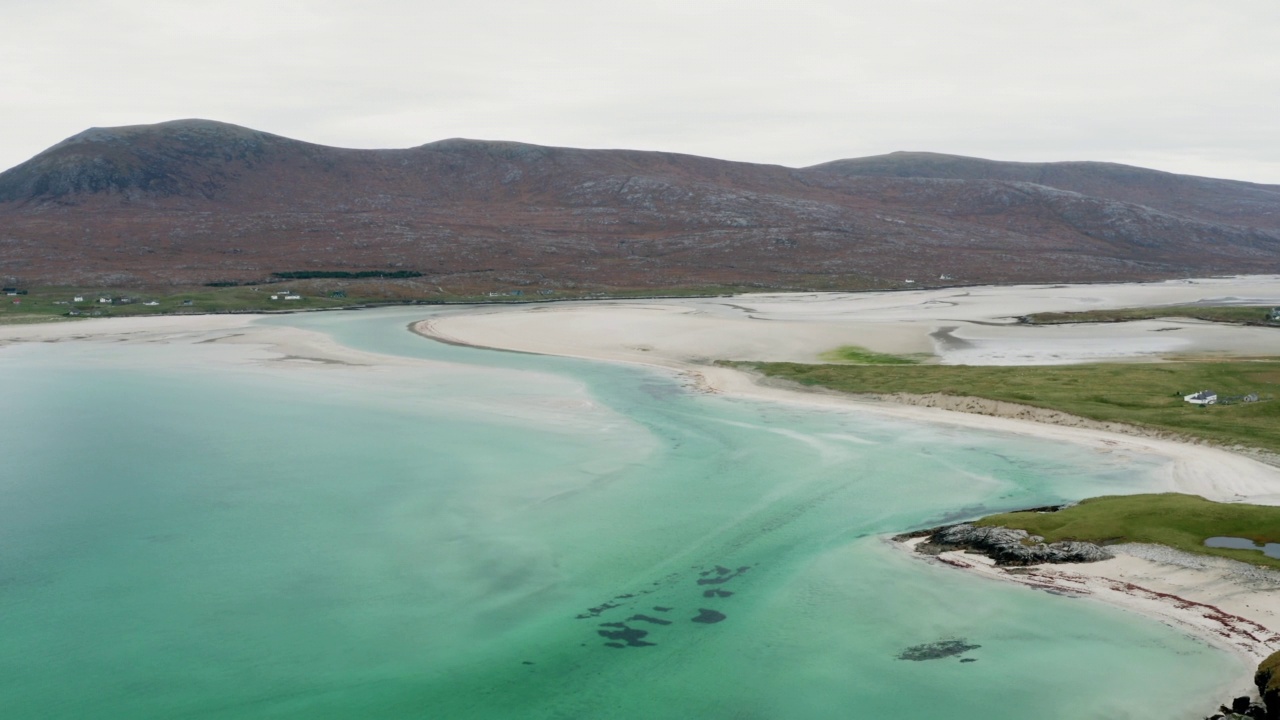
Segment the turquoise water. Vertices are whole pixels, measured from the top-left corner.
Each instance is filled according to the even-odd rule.
[[[408,334],[404,326],[422,310],[282,316],[269,322],[318,330],[360,349],[432,360],[418,367],[384,367],[237,362],[242,350],[222,345],[59,343],[0,348],[0,715],[6,718],[985,718],[1189,718],[1217,703],[1216,690],[1241,671],[1233,659],[1165,627],[1094,603],[981,580],[916,560],[884,544],[884,534],[989,511],[1146,488],[1154,459],[1006,436],[689,393],[676,378],[637,368],[443,346]],[[963,656],[916,662],[896,658],[906,647],[948,639],[980,645]]]

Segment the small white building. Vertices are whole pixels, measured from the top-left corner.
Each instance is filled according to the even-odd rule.
[[[148,306],[158,306],[160,303],[157,301],[148,301],[143,303],[143,305]]]
[[[84,297],[82,296],[74,296],[72,302],[84,302]]]
[[[296,294],[284,295],[284,300],[288,301],[289,300],[300,300],[301,296]]]
[[[1216,404],[1218,397],[1216,392],[1209,390],[1204,390],[1185,396],[1184,400],[1189,403],[1197,405],[1209,405]]]

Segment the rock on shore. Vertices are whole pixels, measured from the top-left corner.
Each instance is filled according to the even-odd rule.
[[[1262,702],[1253,702],[1249,696],[1236,697],[1230,706],[1222,705],[1219,712],[1211,716],[1205,720],[1280,720],[1280,652],[1276,652],[1261,662],[1254,678]]]
[[[1111,559],[1114,555],[1097,545],[1085,542],[1067,541],[1046,544],[1043,537],[1029,534],[1026,530],[997,527],[980,527],[965,523],[933,529],[927,533],[928,539],[916,547],[917,551],[928,554],[959,550],[974,551],[990,557],[999,565],[1023,566],[1045,563],[1083,563]]]
[[[1255,676],[1255,682],[1257,686],[1262,700],[1267,710],[1265,717],[1269,720],[1280,720],[1280,651],[1265,659],[1260,665]]]

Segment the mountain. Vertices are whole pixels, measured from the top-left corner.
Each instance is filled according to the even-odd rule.
[[[316,145],[223,123],[183,119],[155,125],[89,129],[0,174],[0,278],[34,284],[171,284],[259,280],[274,272],[321,270],[410,270],[423,273],[418,285],[459,293],[508,288],[651,288],[726,285],[797,289],[886,287],[906,280],[964,282],[1132,280],[1221,273],[1276,272],[1280,267],[1280,187],[1183,176],[1105,163],[1006,163],[923,153],[898,153],[797,169],[656,152],[555,148],[517,143],[454,139],[398,150],[350,150]]]
[[[861,176],[998,181],[1035,184],[1090,196],[1143,205],[1166,212],[1185,215],[1209,222],[1260,226],[1275,230],[1280,228],[1280,186],[1189,176],[1112,163],[1090,162],[1059,162],[1053,163],[1001,162],[975,158],[924,152],[897,152],[886,155],[836,161],[815,166],[810,169],[850,176]]]

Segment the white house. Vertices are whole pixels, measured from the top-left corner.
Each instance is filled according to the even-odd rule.
[[[284,300],[300,300],[301,296],[296,294],[284,295]]]
[[[1207,405],[1216,404],[1218,397],[1215,391],[1208,390],[1204,390],[1185,396],[1184,400],[1189,403],[1199,405]]]
[[[82,296],[74,296],[72,302],[84,302],[84,297]]]

